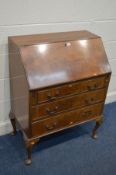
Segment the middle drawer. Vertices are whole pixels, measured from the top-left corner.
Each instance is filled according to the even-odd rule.
[[[98,103],[102,101],[104,101],[106,92],[106,89],[99,89],[101,90],[91,91],[93,92],[84,93],[79,95],[71,96],[67,98],[60,99],[56,101],[39,105],[35,106],[32,106],[31,113],[31,117],[33,121],[42,118],[57,114],[58,113],[62,112],[66,110],[71,110],[75,108],[79,108],[85,106],[92,105],[90,104]]]

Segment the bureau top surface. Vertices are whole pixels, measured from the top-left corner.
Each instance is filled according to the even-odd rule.
[[[29,86],[30,90],[41,88],[44,88],[50,86],[64,83],[71,82],[87,78],[104,74],[110,72],[110,68],[104,48],[100,37],[85,31],[81,32],[70,32],[53,34],[37,35],[37,39],[34,34],[34,36],[11,37],[12,41],[19,43],[17,44],[23,43],[23,45],[19,47],[19,50],[21,57],[22,62],[24,66]],[[38,40],[38,45],[37,43]]]
[[[86,31],[82,30],[84,31],[80,31],[64,32],[54,33],[40,34],[28,35],[16,36],[12,36],[8,38],[13,41],[17,46],[32,45],[41,43],[58,42],[72,40],[88,39],[96,38],[100,37],[88,31]]]

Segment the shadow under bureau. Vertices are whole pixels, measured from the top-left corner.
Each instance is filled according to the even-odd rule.
[[[10,80],[11,104],[10,118],[13,128],[13,133],[16,134],[16,121],[18,124],[22,132],[27,150],[27,155],[26,164],[31,164],[31,156],[32,146],[42,137],[85,122],[95,120],[96,124],[92,132],[92,137],[96,139],[96,132],[102,121],[102,115],[104,104],[111,75],[111,71],[103,45],[102,41],[100,37],[87,31],[75,31],[73,32],[68,32],[54,33],[31,35],[9,37],[9,58]]]

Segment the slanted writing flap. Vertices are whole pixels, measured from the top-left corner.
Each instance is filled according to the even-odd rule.
[[[99,75],[104,74],[110,71],[110,67],[107,58],[102,42],[100,38],[94,38],[96,39],[80,40],[74,41],[60,42],[52,43],[46,44],[48,43],[39,44],[28,46],[22,46],[20,49],[21,58],[25,68],[29,85],[30,89],[34,89],[41,88],[57,84],[60,84],[73,81],[79,80],[90,77]]]

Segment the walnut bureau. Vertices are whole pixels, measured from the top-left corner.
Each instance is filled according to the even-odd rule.
[[[42,137],[82,123],[88,122],[92,120],[96,121],[95,127],[93,128],[92,137],[96,139],[96,131],[99,127],[103,119],[102,115],[103,109],[111,74],[111,70],[107,58],[102,41],[100,37],[88,31],[75,31],[71,32],[52,33],[32,35],[18,36],[13,36],[8,38],[9,44],[9,58],[10,80],[11,104],[11,110],[9,115],[13,128],[13,133],[16,134],[16,122],[22,131],[27,151],[27,155],[26,164],[31,164],[32,160],[31,156],[32,146]]]

